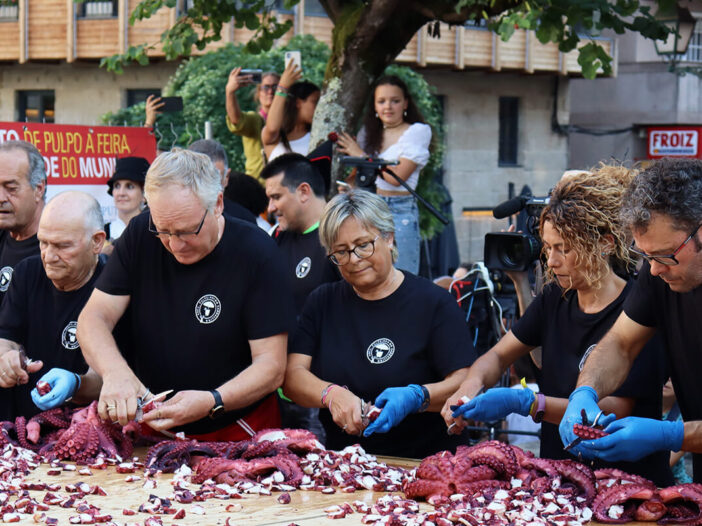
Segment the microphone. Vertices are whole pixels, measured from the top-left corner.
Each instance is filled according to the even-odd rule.
[[[494,218],[499,219],[505,218],[522,210],[529,198],[524,196],[518,196],[497,205],[493,210],[493,214]]]

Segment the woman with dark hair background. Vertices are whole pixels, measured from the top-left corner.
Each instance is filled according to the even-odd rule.
[[[432,130],[424,121],[411,96],[405,83],[398,76],[382,76],[374,86],[373,104],[369,106],[363,126],[356,140],[347,133],[340,133],[337,145],[340,152],[347,155],[364,157],[371,156],[400,162],[391,168],[396,175],[407,183],[412,189],[416,189],[420,172],[429,160]],[[395,240],[399,253],[397,267],[416,274],[419,270],[419,252],[420,242],[418,209],[414,197],[391,175],[383,173],[376,180],[377,193],[388,203],[395,223]]]
[[[320,88],[309,81],[298,81],[302,76],[302,72],[294,63],[290,62],[281,76],[268,116],[266,123],[261,133],[261,137],[264,149],[268,162],[285,153],[299,153],[305,156],[309,151],[310,131],[315,109],[320,96]]]

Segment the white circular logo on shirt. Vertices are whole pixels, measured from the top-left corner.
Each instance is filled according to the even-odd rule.
[[[586,360],[590,354],[594,349],[596,346],[596,344],[594,344],[589,347],[588,348],[585,352],[579,363],[579,371],[582,371],[583,368]]]
[[[390,339],[384,338],[380,338],[371,343],[367,350],[367,359],[373,364],[381,364],[386,362],[393,356],[395,349],[395,345]]]
[[[70,321],[62,331],[62,344],[66,349],[70,350],[74,350],[79,347],[79,343],[76,337],[77,325],[77,321]]]
[[[195,308],[195,315],[198,321],[203,324],[209,324],[214,322],[218,318],[221,311],[221,302],[214,294],[208,294],[201,297],[197,302]]]
[[[306,277],[310,271],[311,265],[311,257],[304,257],[298,264],[296,268],[296,276],[301,279]]]
[[[13,273],[13,267],[7,266],[0,269],[0,291],[5,292],[7,291],[11,281]]]

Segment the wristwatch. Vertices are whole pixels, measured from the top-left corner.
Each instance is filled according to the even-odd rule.
[[[536,410],[532,418],[535,423],[541,423],[543,419],[545,412],[545,406],[546,398],[543,393],[540,392],[536,394],[537,401]]]
[[[222,398],[220,394],[217,390],[209,390],[210,394],[214,397],[215,402],[213,407],[209,410],[209,419],[216,419],[223,415],[225,411]]]

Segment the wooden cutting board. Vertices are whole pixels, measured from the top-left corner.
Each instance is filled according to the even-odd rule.
[[[273,492],[271,496],[250,495],[240,499],[219,500],[213,499],[191,504],[172,503],[175,509],[185,509],[186,515],[183,519],[174,520],[168,515],[161,516],[164,525],[176,524],[187,526],[224,525],[227,518],[231,526],[286,526],[293,523],[302,526],[322,525],[335,526],[361,526],[362,513],[353,513],[342,519],[329,519],[324,509],[331,506],[359,500],[371,506],[380,497],[388,494],[368,491],[357,491],[353,493],[338,492],[330,495],[314,491],[292,491],[290,504],[280,504],[277,500],[280,492]],[[155,488],[143,488],[143,474],[139,472],[134,474],[142,477],[139,481],[127,483],[124,479],[130,475],[117,473],[113,467],[102,470],[92,470],[92,476],[81,475],[77,472],[63,472],[57,476],[47,476],[48,466],[42,465],[28,476],[26,480],[62,484],[61,494],[65,495],[64,485],[81,482],[102,487],[108,496],[88,495],[85,500],[101,509],[102,513],[110,513],[114,522],[143,524],[149,515],[144,513],[128,516],[123,515],[123,509],[138,510],[140,505],[147,503],[150,495],[168,498],[174,492],[171,483],[173,476],[168,474],[161,475]],[[69,517],[78,515],[75,509],[65,509],[52,505],[46,516],[58,518],[60,525],[69,524]],[[379,461],[396,466],[411,468],[418,464],[417,460],[383,457],[378,457]],[[40,501],[44,498],[45,491],[31,491],[33,497]],[[233,504],[241,504],[241,510],[227,512],[226,507]],[[432,511],[432,507],[424,502],[419,507],[424,511]],[[627,523],[631,526],[652,526],[653,523]],[[194,507],[200,507],[205,514],[193,513]],[[27,524],[34,523],[29,516],[21,522]]]

